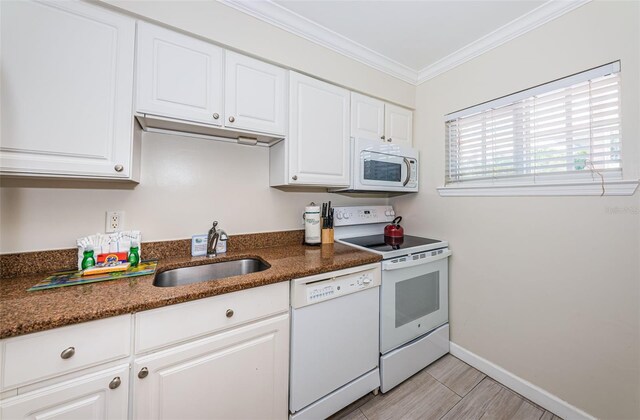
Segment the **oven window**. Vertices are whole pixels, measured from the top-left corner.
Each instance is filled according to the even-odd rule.
[[[401,175],[402,167],[400,163],[392,163],[383,161],[367,159],[368,160],[364,160],[364,180],[382,181],[399,182],[401,181]]]
[[[437,271],[399,282],[395,284],[395,327],[398,328],[408,323],[419,319],[431,313],[435,312],[440,309],[439,300],[439,271]]]

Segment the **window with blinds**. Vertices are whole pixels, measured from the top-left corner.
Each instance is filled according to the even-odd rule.
[[[581,181],[622,178],[620,150],[621,143],[620,108],[620,63],[616,62],[460,111],[446,116],[446,184],[471,183],[490,185],[532,184],[560,181]]]

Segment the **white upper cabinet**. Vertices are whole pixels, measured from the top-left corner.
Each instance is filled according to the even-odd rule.
[[[413,111],[390,104],[385,104],[385,136],[387,141],[408,147],[412,147],[412,121]]]
[[[255,59],[226,50],[225,63],[225,125],[230,128],[234,127],[254,131],[284,135],[286,122],[285,105],[286,70]]]
[[[349,142],[349,119],[350,91],[334,85],[290,71],[290,110],[289,135],[287,139],[289,177],[286,183],[298,185],[349,186],[350,151]]]
[[[285,136],[286,126],[286,70],[239,54],[224,50],[210,43],[144,22],[138,22],[138,33],[136,87],[136,111],[144,116],[141,122],[145,128],[149,127],[217,136],[236,138],[244,132],[254,133],[264,133],[268,136],[249,136],[265,142]]]
[[[148,23],[139,21],[137,39],[136,108],[137,112],[181,119],[214,125],[222,125],[223,111],[223,49],[209,43]]]
[[[355,137],[373,139],[384,139],[385,107],[385,102],[353,92],[351,94],[351,136]]]
[[[403,146],[412,147],[412,111],[408,109],[396,106],[352,91],[351,96],[351,136],[355,137],[371,139],[380,139],[384,141],[396,143]]]
[[[2,66],[1,91],[1,127],[0,170],[5,174],[83,178],[136,179],[139,170],[136,166],[138,141],[135,136],[132,112],[135,28],[135,22],[132,18],[83,2],[0,1]]]

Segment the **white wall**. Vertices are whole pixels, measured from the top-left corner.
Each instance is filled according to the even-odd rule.
[[[301,213],[306,203],[333,200],[334,204],[387,203],[385,198],[354,199],[337,194],[285,192],[269,187],[268,174],[269,157],[267,148],[243,146],[197,139],[145,134],[143,140],[141,183],[136,187],[110,183],[2,179],[0,185],[0,253],[5,253],[73,247],[78,237],[104,230],[104,212],[109,209],[125,210],[125,228],[142,229],[144,241],[187,238],[193,234],[206,232],[215,218],[229,234],[302,228]],[[125,1],[110,0],[103,2],[119,10],[183,30],[227,47],[357,90],[409,107],[414,105],[415,87],[332,51],[244,14],[215,1]]]
[[[404,217],[406,232],[449,240],[453,253],[450,263],[450,308],[452,341],[563,399],[586,412],[603,419],[640,419],[640,192],[630,197],[440,197],[435,189],[444,183],[444,114],[621,58],[622,62],[623,154],[625,178],[637,179],[640,175],[640,2],[593,2],[417,87],[414,139],[421,154],[421,193],[390,200]]]
[[[188,238],[195,234],[207,232],[213,220],[218,220],[221,227],[230,234],[299,229],[303,228],[301,216],[305,205],[312,201],[319,203],[332,199],[332,205],[352,205],[373,203],[386,204],[386,198],[356,198],[321,192],[287,192],[269,187],[269,151],[266,147],[240,145],[215,141],[157,134],[144,133],[143,141],[140,185],[126,188],[113,183],[57,181],[17,180],[4,179],[0,191],[1,253],[74,247],[76,238],[105,230],[105,210],[125,210],[125,228],[134,228],[142,231],[144,241],[151,241]]]

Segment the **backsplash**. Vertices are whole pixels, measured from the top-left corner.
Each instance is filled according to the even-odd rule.
[[[49,273],[69,269],[75,269],[77,265],[77,248],[72,248],[65,249],[7,254],[0,254],[0,279],[10,278],[40,273]],[[228,251],[240,251],[252,248],[263,248],[293,244],[299,244],[303,242],[304,230],[294,230],[286,231],[233,235],[229,235]],[[191,239],[181,239],[168,241],[142,242],[142,259],[165,259],[175,257],[182,257],[191,255]]]
[[[197,234],[206,234],[215,219],[228,234],[295,230],[303,228],[302,214],[307,203],[332,201],[333,205],[383,205],[389,203],[386,197],[362,195],[356,197],[318,191],[284,191],[269,187],[269,148],[246,146],[215,141],[144,132],[142,142],[141,182],[137,185],[59,180],[6,179],[0,176],[0,218],[1,230],[0,253],[28,252],[73,247],[77,238],[105,230],[105,211],[120,210],[125,211],[123,230],[141,230],[143,242],[185,239]]]

